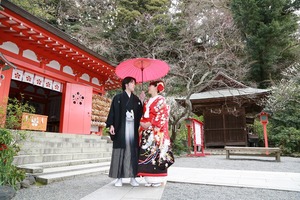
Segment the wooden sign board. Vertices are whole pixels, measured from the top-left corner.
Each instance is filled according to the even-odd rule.
[[[29,113],[23,113],[22,116],[21,129],[24,130],[33,130],[46,131],[47,125],[47,120],[48,116],[42,115],[33,114]]]

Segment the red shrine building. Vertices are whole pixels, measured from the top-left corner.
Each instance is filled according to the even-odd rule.
[[[0,105],[5,107],[9,98],[16,98],[20,100],[27,101],[36,109],[36,115],[46,116],[46,118],[42,118],[36,121],[39,123],[46,123],[46,131],[53,132],[68,133],[87,134],[91,134],[92,102],[94,97],[100,97],[108,90],[116,89],[120,87],[120,81],[115,74],[115,67],[103,57],[97,54],[71,38],[71,37],[58,29],[32,15],[9,1],[0,1],[0,90]],[[101,110],[101,103],[97,110]]]

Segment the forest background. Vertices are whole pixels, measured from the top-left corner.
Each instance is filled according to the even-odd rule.
[[[222,72],[245,85],[257,88],[267,88],[272,91],[269,97],[262,102],[266,109],[271,115],[268,128],[270,146],[277,146],[282,148],[285,154],[299,156],[300,152],[300,32],[300,1],[293,0],[171,0],[10,0],[24,9],[67,33],[74,39],[106,58],[116,65],[126,59],[137,57],[146,57],[164,60],[171,66],[170,73],[163,79],[166,83],[166,96],[171,107],[170,120],[171,137],[175,150],[179,153],[186,150],[186,131],[183,120],[189,116],[193,116],[191,104],[189,100],[190,96],[198,91],[218,72]],[[263,144],[263,136],[261,124],[256,120],[254,124],[254,132],[260,136],[260,143]],[[184,98],[188,106],[184,108],[179,106],[175,99]],[[118,91],[113,91],[108,94],[113,95]]]

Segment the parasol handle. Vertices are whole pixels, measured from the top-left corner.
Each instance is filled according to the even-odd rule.
[[[142,78],[142,92],[143,90],[143,70],[145,69],[141,68]]]
[[[143,60],[141,60],[141,66],[142,80],[142,92],[143,90],[143,71],[144,69],[143,64]]]

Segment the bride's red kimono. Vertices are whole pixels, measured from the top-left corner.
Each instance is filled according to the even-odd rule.
[[[169,107],[166,103],[165,97],[160,95],[151,98],[144,103],[144,114],[140,122],[151,122],[151,126],[147,129],[140,127],[139,131],[140,137],[140,149],[138,167],[138,176],[167,176],[167,167],[166,160],[170,159],[167,152],[169,151],[170,147],[170,138],[168,132]]]

